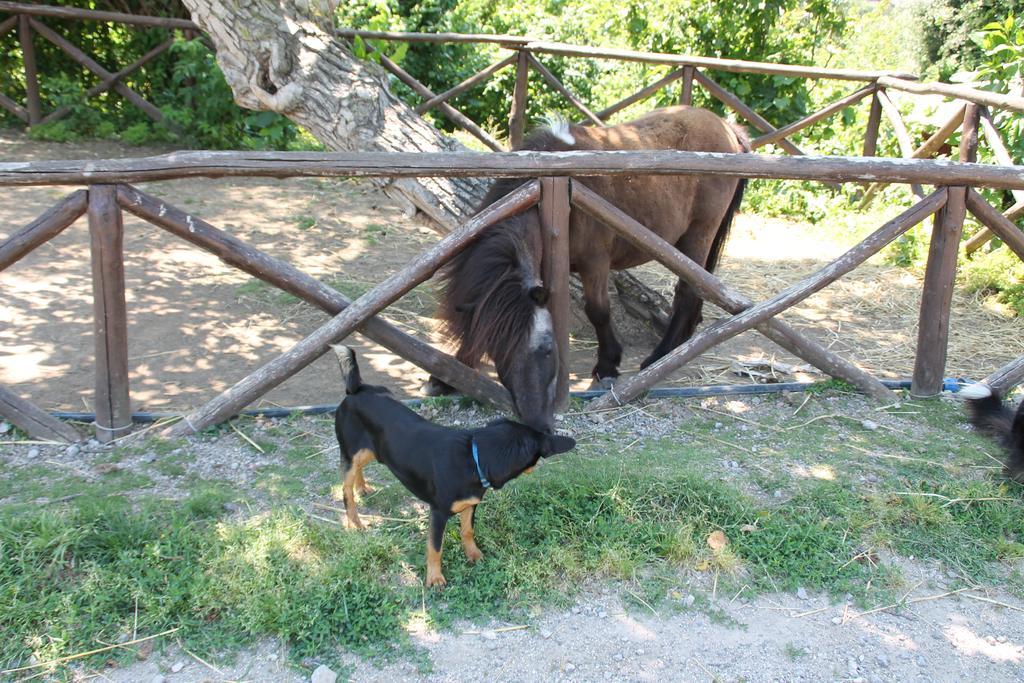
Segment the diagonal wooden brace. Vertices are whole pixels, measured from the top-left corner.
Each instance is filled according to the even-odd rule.
[[[356,300],[343,311],[292,347],[162,433],[169,437],[178,437],[199,431],[236,415],[241,409],[321,356],[333,342],[343,338],[417,285],[426,280],[438,269],[466,247],[492,224],[516,214],[536,203],[540,197],[539,182],[530,181],[465,222],[460,228],[450,233],[430,248],[413,259],[402,269]]]
[[[624,238],[645,251],[693,287],[703,299],[712,302],[732,314],[737,314],[753,306],[754,302],[741,294],[732,290],[713,274],[707,271],[672,245],[577,181],[573,186],[573,201],[579,208],[613,228]],[[782,347],[829,374],[849,382],[868,395],[881,400],[891,399],[892,394],[882,383],[850,362],[833,353],[780,320],[771,319],[755,326],[757,330]]]
[[[23,430],[33,438],[47,441],[68,442],[76,442],[82,438],[75,429],[4,387],[0,386],[0,417],[4,417],[17,427]]]
[[[668,354],[635,375],[620,380],[610,392],[595,400],[592,405],[594,410],[609,409],[630,400],[660,381],[687,362],[719,343],[768,320],[823,288],[854,269],[901,234],[934,213],[946,203],[947,192],[944,188],[936,191],[881,227],[860,243],[812,275],[790,286],[771,299],[746,309],[733,317],[705,328]]]
[[[123,209],[217,256],[226,263],[287,292],[323,310],[333,316],[339,313],[351,304],[350,300],[329,286],[292,266],[261,251],[200,219],[134,187],[122,185],[118,187],[118,201]],[[484,402],[489,402],[503,408],[512,406],[507,391],[500,385],[448,355],[405,333],[384,320],[375,317],[366,321],[358,330],[367,337],[428,371],[462,392]]]
[[[88,199],[87,190],[78,190],[65,197],[31,223],[12,235],[0,244],[0,271],[5,270],[32,251],[57,235],[77,220],[86,210]]]
[[[77,62],[97,76],[103,81],[112,80],[114,75],[74,45],[45,25],[34,19],[30,19],[30,24],[35,31],[61,49]],[[163,122],[165,117],[160,110],[129,87],[118,81],[114,80],[113,89],[130,102],[140,109],[156,122]]]

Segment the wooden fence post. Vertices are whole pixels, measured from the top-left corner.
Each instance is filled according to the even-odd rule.
[[[129,395],[127,343],[127,323],[123,255],[123,229],[122,214],[116,198],[116,185],[94,185],[89,188],[88,217],[91,240],[96,378],[95,391],[96,437],[100,442],[108,442],[127,433],[131,427],[131,413]]]
[[[947,355],[950,309],[960,243],[966,211],[966,186],[949,187],[947,204],[935,215],[922,294],[916,358],[910,393],[916,397],[935,396],[941,391]],[[977,150],[979,110],[976,104],[968,103],[964,117],[960,148],[960,162],[974,162]]]
[[[872,96],[865,136],[863,152],[863,156],[868,157],[876,155],[877,145],[882,109],[881,102],[876,91]]]
[[[510,113],[509,132],[509,145],[511,149],[519,149],[522,145],[526,123],[526,115],[528,103],[529,55],[526,50],[519,50],[516,65],[516,81]]]
[[[544,236],[544,250],[542,279],[549,292],[548,308],[550,312],[559,356],[559,365],[556,387],[555,410],[560,411],[567,408],[569,396],[569,367],[568,363],[569,347],[570,294],[569,287],[570,270],[569,251],[570,185],[568,177],[541,178],[541,199],[539,207]]]
[[[679,105],[692,105],[693,79],[694,71],[694,66],[686,65],[683,70],[680,99]]]
[[[28,122],[30,126],[37,125],[41,119],[41,105],[36,58],[32,37],[32,30],[29,15],[22,14],[18,16],[19,36],[22,49],[26,88],[26,107],[28,114]]]

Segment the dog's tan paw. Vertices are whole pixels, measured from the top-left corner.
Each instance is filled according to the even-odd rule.
[[[465,548],[465,553],[467,560],[471,563],[475,563],[483,559],[483,555],[479,548],[475,546]]]
[[[444,587],[447,582],[445,578],[442,574],[438,573],[439,574],[428,574],[426,580],[426,587],[430,588],[435,586]]]
[[[361,496],[365,496],[370,494],[374,492],[375,488],[368,484],[365,483],[360,486],[357,489]]]

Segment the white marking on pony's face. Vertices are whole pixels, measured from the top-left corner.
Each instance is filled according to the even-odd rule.
[[[575,144],[576,141],[570,130],[570,125],[567,119],[557,114],[549,114],[544,118],[553,136],[565,143],[571,145]]]
[[[534,314],[533,322],[529,342],[529,349],[536,350],[545,344],[549,345],[553,343],[553,325],[551,316],[548,310],[544,308],[537,307]]]

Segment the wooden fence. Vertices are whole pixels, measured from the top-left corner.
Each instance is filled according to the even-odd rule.
[[[124,294],[122,211],[128,211],[220,257],[224,261],[335,316],[308,337],[169,429],[173,435],[193,432],[231,416],[322,354],[329,343],[358,331],[473,397],[507,407],[510,401],[504,387],[377,317],[388,305],[427,278],[493,223],[539,203],[546,234],[544,276],[554,292],[551,307],[561,350],[568,348],[568,220],[576,209],[598,218],[733,316],[705,328],[655,364],[622,380],[595,404],[599,408],[630,400],[694,357],[752,327],[826,373],[847,380],[875,398],[891,396],[878,380],[780,321],[778,315],[849,272],[914,225],[935,215],[923,293],[912,392],[924,396],[940,391],[946,356],[950,304],[960,237],[967,212],[1023,259],[1024,237],[1012,220],[1024,211],[1024,167],[1014,166],[987,113],[989,105],[1024,112],[1024,98],[941,84],[920,84],[905,75],[584,48],[507,36],[469,36],[341,31],[342,35],[393,40],[480,41],[498,43],[513,53],[444,93],[435,94],[384,57],[381,64],[425,98],[418,111],[436,108],[498,153],[487,155],[450,153],[416,154],[197,152],[142,159],[0,163],[0,185],[85,185],[0,245],[1,271],[87,214],[91,238],[94,291],[97,437],[106,442],[128,431],[131,421],[127,358],[127,311]],[[480,212],[390,278],[353,302],[310,276],[128,183],[197,176],[215,177],[374,176],[463,176],[540,178]],[[758,304],[733,290],[574,178],[618,174],[717,174],[738,177],[872,183],[867,200],[882,183],[909,183],[917,202],[832,263]],[[593,126],[676,81],[681,81],[681,102],[691,102],[694,82],[735,111],[763,134],[753,141],[756,149],[772,143],[791,155],[721,154],[674,151],[504,154],[504,147],[449,104],[449,100],[513,64],[518,69],[510,116],[511,143],[521,140],[531,71],[568,99]],[[97,92],[114,89],[136,104],[138,96],[118,82],[147,58],[115,73],[105,71],[35,18],[41,16],[112,21],[192,30],[192,22],[0,1],[0,11],[13,15],[0,23],[2,32],[18,26],[24,48],[27,90],[25,107],[6,97],[0,103],[27,122],[53,120],[59,111],[41,114],[31,46],[32,30],[55,43],[101,79]],[[707,69],[847,80],[868,84],[794,123],[777,129],[707,75]],[[536,57],[543,54],[637,61],[675,66],[675,71],[618,103],[594,113],[561,83]],[[870,96],[871,105],[863,158],[806,156],[788,137]],[[955,115],[916,150],[886,89],[945,95],[963,100]],[[0,413],[38,437],[73,439],[72,429],[0,386]],[[902,159],[875,158],[882,114],[889,119],[900,145]],[[985,379],[1003,390],[1024,380],[1023,357]],[[1011,190],[1017,204],[1004,213],[990,205],[972,187]],[[959,162],[925,160],[960,130]],[[975,164],[980,130],[1000,165]],[[560,369],[559,395],[567,395],[567,368]],[[923,184],[937,188],[926,195]]]
[[[336,31],[340,37],[390,41],[448,43],[486,43],[498,45],[510,54],[438,95],[382,54],[379,59],[383,67],[423,99],[415,109],[419,113],[435,110],[495,152],[508,148],[450,103],[455,97],[481,85],[505,68],[516,68],[515,84],[510,99],[508,146],[516,148],[523,142],[531,73],[536,75],[580,112],[583,124],[600,125],[627,107],[650,98],[678,82],[680,104],[691,104],[695,83],[761,132],[752,141],[754,150],[770,145],[791,155],[805,154],[790,138],[797,133],[867,99],[871,100],[862,154],[868,158],[876,155],[883,116],[889,123],[903,159],[931,159],[962,126],[967,104],[979,105],[980,132],[999,165],[1014,164],[992,121],[989,107],[1024,113],[1024,97],[941,83],[918,83],[914,75],[899,72],[840,69],[586,47],[506,35],[406,33],[346,29]],[[0,105],[29,125],[56,121],[71,112],[67,104],[43,114],[33,44],[34,33],[52,42],[100,80],[85,93],[88,98],[113,89],[155,121],[167,123],[161,111],[121,81],[171,47],[170,38],[118,72],[108,71],[46,24],[41,19],[100,21],[184,31],[190,37],[200,36],[198,26],[186,19],[152,17],[0,0],[0,12],[11,15],[0,23],[0,35],[17,28],[22,48],[26,88],[23,105],[0,92]],[[771,74],[800,78],[845,81],[857,85],[855,90],[798,120],[777,129],[736,95],[713,80],[708,71]],[[616,103],[595,112],[574,94],[540,60],[539,55],[636,62],[673,68],[665,76]],[[891,90],[920,95],[939,95],[959,101],[962,106],[923,143],[915,148],[902,115],[887,93]],[[1012,222],[1024,215],[1024,191],[1013,191],[1014,204],[1002,212]],[[969,238],[966,248],[969,255],[990,241],[994,235],[987,227]],[[882,184],[872,183],[864,194],[862,205],[869,203]],[[919,183],[910,187],[918,199],[925,195]]]
[[[122,211],[127,211],[221,258],[225,262],[335,316],[299,343],[168,429],[171,435],[189,434],[226,419],[322,355],[331,343],[358,331],[472,396],[507,408],[508,393],[492,380],[375,316],[461,251],[489,225],[539,203],[547,235],[544,279],[555,292],[551,311],[562,350],[568,345],[568,254],[566,238],[571,211],[580,210],[598,218],[691,284],[704,297],[733,315],[705,328],[652,366],[620,381],[612,392],[596,400],[597,409],[632,399],[693,357],[752,327],[827,373],[845,379],[878,399],[891,396],[878,380],[777,319],[779,314],[846,274],[911,227],[932,215],[936,215],[921,307],[918,346],[912,392],[921,396],[940,391],[946,354],[949,312],[960,230],[968,210],[1024,259],[1024,239],[1016,227],[969,186],[1024,190],[1024,168],[941,161],[795,157],[667,151],[652,152],[577,152],[565,154],[384,154],[195,152],[140,159],[0,163],[0,185],[84,185],[0,245],[0,272],[87,214],[91,237],[96,361],[96,423],[98,439],[109,441],[129,431],[131,421],[128,375],[127,312],[124,288]],[[374,176],[432,176],[539,177],[477,214],[355,302],[287,263],[264,253],[196,217],[127,183],[197,176],[214,177]],[[934,184],[938,188],[825,267],[764,302],[753,303],[586,187],[574,177],[639,172],[654,174],[716,174],[729,176]],[[68,427],[8,390],[0,388],[0,413],[37,437],[52,439],[73,439]],[[971,104],[965,116],[961,157],[973,158],[979,107]],[[1003,389],[1024,379],[1023,357],[985,379]],[[562,367],[559,388],[563,399],[567,391],[567,368]]]

